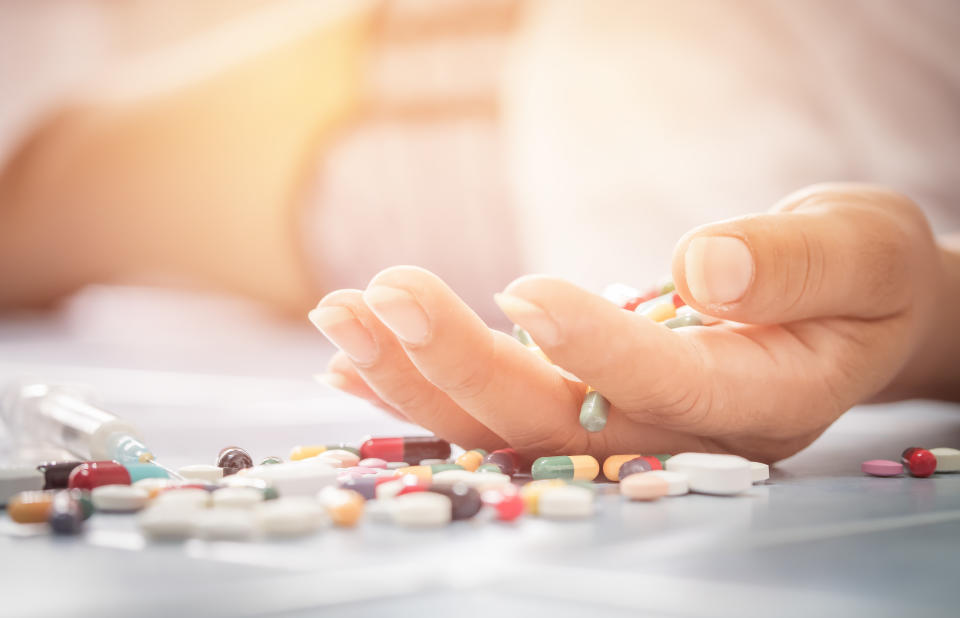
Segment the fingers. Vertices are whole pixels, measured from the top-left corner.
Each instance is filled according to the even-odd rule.
[[[445,394],[425,379],[411,363],[394,335],[376,317],[365,304],[359,290],[340,290],[327,295],[310,314],[310,319],[350,360],[364,380],[383,401],[404,413],[411,420],[436,433],[467,447],[498,448],[504,444],[494,433],[464,411]]]
[[[681,296],[695,309],[736,321],[754,323],[780,323],[821,316],[876,318],[892,315],[904,309],[916,292],[914,274],[923,270],[915,248],[933,244],[919,241],[930,233],[919,210],[905,198],[891,192],[862,185],[820,185],[788,197],[770,214],[744,217],[697,228],[686,235],[676,246],[673,267],[674,281]]]
[[[586,452],[590,440],[577,421],[583,385],[568,383],[557,371],[507,335],[490,330],[437,276],[419,268],[395,267],[383,271],[372,280],[363,298],[380,319],[396,334],[408,357],[424,377],[482,423],[518,449],[541,454],[545,452]]]
[[[333,388],[365,400],[379,407],[393,416],[409,422],[409,418],[401,412],[381,399],[376,393],[362,378],[350,360],[342,351],[337,351],[328,363],[327,372],[315,377],[321,382]]]
[[[631,410],[651,408],[675,410],[700,389],[703,376],[700,356],[688,340],[640,315],[623,310],[612,303],[563,280],[540,276],[527,276],[514,281],[495,299],[510,319],[527,330],[551,360],[574,374],[600,392],[619,408]]]

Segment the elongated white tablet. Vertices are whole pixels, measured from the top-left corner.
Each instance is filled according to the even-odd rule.
[[[956,472],[960,471],[960,450],[948,447],[938,447],[929,450],[936,457],[937,465],[935,470],[937,473]]]
[[[438,527],[448,524],[452,517],[452,506],[450,498],[442,494],[426,491],[401,495],[389,501],[388,508],[393,522],[398,525],[410,527]]]
[[[329,519],[323,506],[314,499],[301,496],[297,496],[267,501],[255,508],[256,521],[261,531],[270,536],[300,536],[314,533],[329,523]]]
[[[179,508],[206,508],[210,502],[210,493],[203,489],[195,488],[171,488],[162,491],[156,495],[153,501],[153,505],[175,506]]]
[[[180,467],[177,472],[186,479],[192,479],[215,483],[223,478],[223,469],[215,465],[197,464]]]
[[[211,505],[215,508],[233,508],[248,509],[258,505],[264,500],[263,491],[260,489],[249,487],[225,487],[212,492],[211,498]]]
[[[252,511],[245,509],[206,509],[197,514],[192,520],[192,530],[193,536],[208,540],[244,540],[253,536],[257,529],[256,519]]]
[[[131,512],[138,511],[145,507],[149,500],[149,492],[141,487],[129,485],[104,485],[93,489],[91,493],[91,500],[96,510],[114,512]]]
[[[44,475],[33,466],[15,465],[11,466],[0,466],[0,506],[4,506],[15,495],[21,492],[41,490],[44,486]]]
[[[663,479],[667,484],[667,496],[678,496],[685,495],[689,492],[688,477],[683,473],[674,471],[660,470],[652,470],[643,474],[654,476]]]
[[[753,475],[750,462],[744,458],[735,455],[700,453],[690,453],[677,454],[667,460],[665,466],[668,471],[687,474],[689,490],[694,492],[721,495],[733,495],[750,489],[753,481]]]
[[[537,510],[541,517],[560,519],[576,519],[590,517],[594,511],[594,495],[591,490],[571,485],[567,486],[548,487],[540,495],[537,502]]]
[[[204,510],[182,504],[171,504],[165,505],[152,505],[140,513],[137,519],[141,531],[149,537],[158,540],[178,540],[186,538],[192,535],[194,521]]]
[[[322,462],[316,462],[304,463],[309,460],[257,466],[247,469],[242,475],[246,478],[257,478],[265,481],[276,489],[280,497],[305,496],[313,496],[325,487],[335,485],[337,473],[334,467]]]
[[[509,484],[511,480],[509,476],[501,473],[492,472],[479,474],[465,470],[445,470],[432,475],[432,484],[448,485],[462,482],[470,487],[480,490]]]
[[[767,464],[759,462],[750,462],[753,483],[762,483],[769,479],[770,475],[769,468]]]

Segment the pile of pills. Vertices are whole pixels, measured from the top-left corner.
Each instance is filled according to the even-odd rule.
[[[13,521],[25,524],[47,524],[55,534],[79,534],[92,513],[135,513],[142,533],[154,540],[206,539],[211,540],[241,540],[308,535],[330,526],[354,527],[363,519],[409,528],[436,527],[463,520],[514,522],[524,514],[553,519],[580,519],[595,514],[595,494],[604,486],[594,481],[619,482],[619,492],[627,499],[645,501],[695,492],[718,495],[737,494],[768,478],[768,467],[731,455],[685,453],[673,456],[630,454],[607,456],[602,465],[590,455],[552,456],[529,460],[513,449],[463,451],[453,457],[450,443],[432,436],[369,438],[358,448],[342,444],[296,446],[287,461],[272,455],[255,464],[247,450],[234,446],[222,449],[214,463],[182,466],[175,473],[152,463],[122,464],[113,461],[53,462],[39,465],[0,468],[0,498]]]
[[[960,450],[948,447],[941,447],[930,449],[919,447],[909,447],[902,452],[899,462],[890,460],[879,459],[866,461],[861,464],[861,469],[864,474],[879,477],[896,477],[908,473],[914,477],[924,478],[929,477],[936,473],[949,473],[960,472]]]

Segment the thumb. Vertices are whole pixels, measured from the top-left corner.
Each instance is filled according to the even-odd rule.
[[[674,252],[673,275],[678,292],[695,310],[743,323],[778,323],[823,316],[882,317],[899,312],[909,304],[916,282],[909,274],[923,272],[922,247],[933,246],[932,234],[921,212],[911,201],[899,194],[865,185],[837,184],[815,186],[787,197],[771,213],[728,220],[694,229],[682,238]]]

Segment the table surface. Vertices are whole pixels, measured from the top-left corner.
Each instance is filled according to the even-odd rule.
[[[81,538],[52,538],[42,526],[21,526],[0,515],[0,616],[168,616],[178,611],[193,615],[415,615],[489,616],[494,613],[582,617],[587,611],[606,616],[665,615],[760,616],[953,614],[960,603],[951,557],[960,546],[960,474],[928,478],[865,478],[858,469],[863,459],[894,458],[908,445],[960,446],[960,408],[923,401],[852,409],[807,450],[775,466],[770,482],[737,497],[686,496],[649,503],[628,503],[613,492],[599,495],[597,517],[565,523],[526,517],[517,524],[457,522],[443,529],[410,531],[368,522],[353,530],[330,529],[308,538],[285,541],[153,543],[143,540],[130,516],[95,514]],[[102,315],[141,308],[143,294],[117,300],[103,291],[111,300],[84,298],[59,314],[0,321],[0,383],[22,375],[89,383],[101,393],[106,404],[139,427],[157,453],[170,465],[209,461],[224,444],[244,444],[256,457],[286,453],[294,443],[358,440],[362,435],[411,433],[415,430],[310,379],[329,353],[315,332],[264,322],[262,316],[235,311],[231,320],[221,321],[219,301],[213,302],[217,319],[170,316],[148,338]],[[155,313],[181,303],[147,296]],[[0,462],[16,457],[7,440],[0,434]],[[201,315],[206,301],[193,299],[189,315]],[[259,334],[236,341],[236,328]]]

